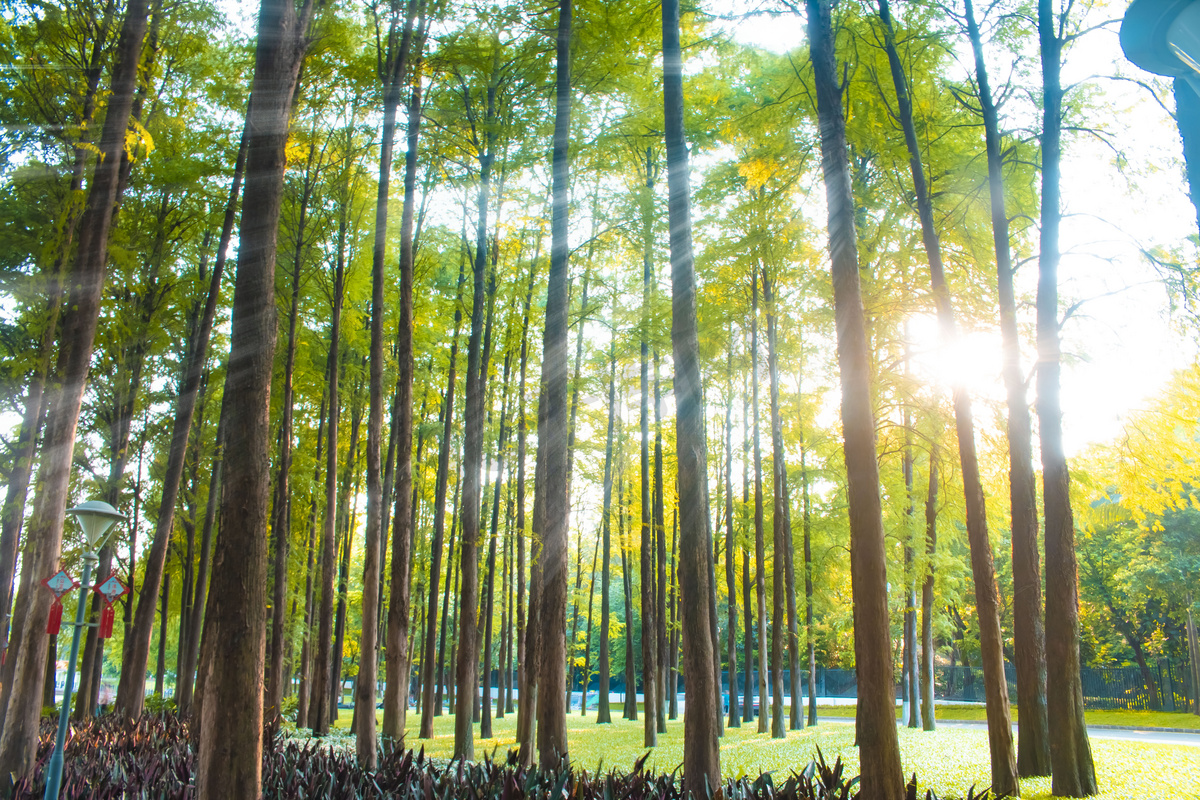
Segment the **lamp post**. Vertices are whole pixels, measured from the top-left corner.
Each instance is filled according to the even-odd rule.
[[[106,502],[92,500],[70,509],[66,513],[74,515],[84,533],[88,545],[83,557],[84,569],[80,589],[68,668],[54,749],[47,768],[44,800],[57,800],[61,783],[63,764],[63,753],[76,665],[79,650],[82,627],[86,627],[85,616],[92,567],[98,562],[97,552],[112,525],[127,518]]]
[[[1177,124],[1183,141],[1185,164],[1191,198],[1197,213],[1197,222],[1200,227],[1200,0],[1133,0],[1124,17],[1120,31],[1120,43],[1127,58],[1137,66],[1152,73],[1173,78]]]

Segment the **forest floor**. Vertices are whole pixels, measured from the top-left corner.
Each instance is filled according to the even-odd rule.
[[[1109,740],[1095,737],[1092,746],[1102,800],[1155,797],[1200,799],[1200,747]],[[854,730],[840,711],[854,712],[852,707],[820,708],[820,715],[839,718],[789,734],[780,741],[758,733],[755,723],[727,730],[721,741],[722,770],[725,774],[754,776],[766,770],[784,774],[802,768],[820,750],[830,762],[841,756],[849,774],[858,774],[858,754],[854,744]],[[965,797],[970,786],[985,787],[989,782],[989,761],[986,729],[946,726],[933,733],[898,727],[905,774],[916,773],[922,791],[930,787],[941,797]],[[567,717],[570,756],[578,768],[596,771],[629,769],[645,751],[643,745],[643,722],[620,719],[621,706],[615,705],[612,725],[597,725],[594,709],[581,717],[577,710]],[[410,711],[407,718],[408,744],[435,758],[449,758],[453,750],[453,716],[435,717],[434,738],[427,740],[416,739],[420,715]],[[682,764],[683,718],[669,722],[646,766],[661,771],[675,770]],[[476,758],[491,754],[500,760],[515,743],[515,713],[493,720],[493,739],[475,741]],[[1050,778],[1025,779],[1022,792],[1025,798],[1050,798]],[[965,715],[976,710],[968,706],[957,712],[939,705],[939,717],[950,721],[952,712]],[[348,728],[352,712],[341,710],[338,727]],[[1097,712],[1103,714],[1138,714],[1138,723],[1145,712]],[[1089,724],[1114,724],[1093,720],[1089,711]],[[1164,716],[1183,718],[1189,715],[1173,714]]]

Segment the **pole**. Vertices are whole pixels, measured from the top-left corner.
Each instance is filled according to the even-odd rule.
[[[47,768],[47,779],[43,800],[57,800],[61,783],[64,759],[63,755],[76,663],[79,651],[82,628],[86,626],[85,617],[92,566],[98,562],[97,553],[87,551],[84,555],[84,569],[81,583],[69,661],[54,749]]]

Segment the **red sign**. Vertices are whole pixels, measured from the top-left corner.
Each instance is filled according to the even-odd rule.
[[[101,595],[104,601],[104,607],[101,614],[98,633],[98,638],[103,639],[111,638],[115,614],[113,609],[113,605],[117,599],[129,592],[129,588],[123,584],[114,572],[110,574],[109,578],[94,587],[94,591]]]
[[[57,635],[60,629],[63,610],[61,598],[79,585],[65,570],[61,570],[41,582],[51,591],[55,598],[50,609],[47,624],[47,634],[52,635]]]

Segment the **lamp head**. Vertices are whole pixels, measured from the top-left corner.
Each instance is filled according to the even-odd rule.
[[[67,509],[67,513],[74,515],[84,533],[89,549],[96,551],[104,540],[110,528],[117,522],[125,520],[126,516],[117,511],[114,507],[103,501],[92,500],[82,503],[75,507]]]
[[[1133,0],[1124,16],[1120,31],[1120,41],[1127,58],[1139,67],[1155,74],[1167,76],[1193,76],[1200,57],[1200,0]]]

